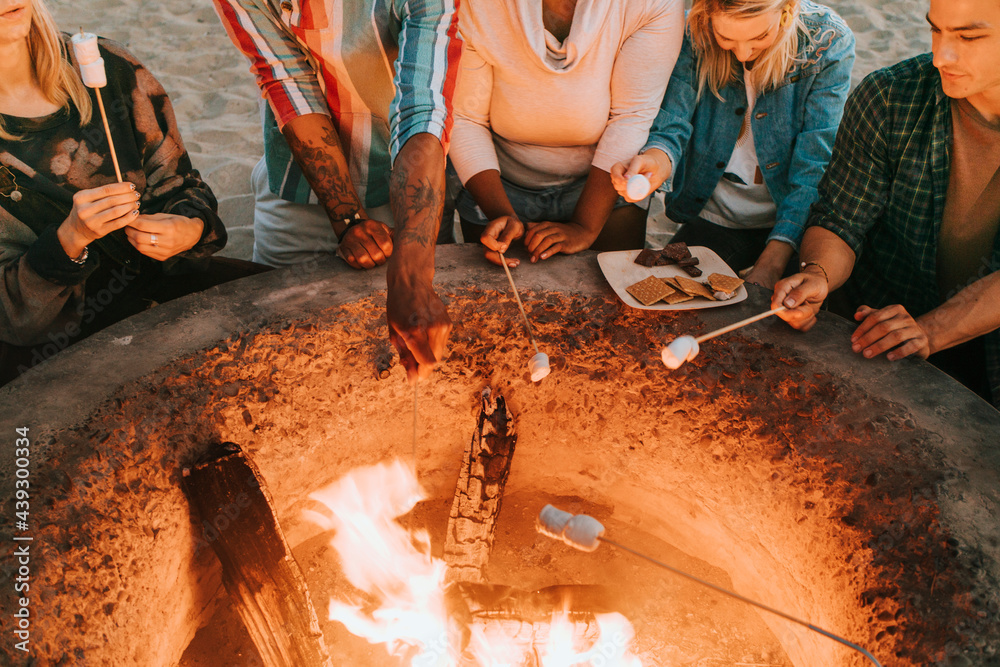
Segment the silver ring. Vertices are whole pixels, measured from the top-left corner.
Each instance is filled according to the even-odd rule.
[[[158,245],[157,237],[156,234],[152,234],[151,233],[150,238],[151,245],[155,246],[154,247]]]

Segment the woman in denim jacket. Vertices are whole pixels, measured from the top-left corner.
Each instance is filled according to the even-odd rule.
[[[644,174],[654,188],[661,187],[667,194],[667,216],[684,226],[672,240],[710,247],[737,271],[753,265],[747,280],[771,288],[780,279],[802,236],[810,207],[817,197],[817,186],[828,163],[850,85],[855,41],[850,29],[832,9],[807,0],[694,0],[688,16],[684,44],[644,150],[629,162],[617,163],[611,173],[617,192],[626,197],[626,182],[635,174]]]

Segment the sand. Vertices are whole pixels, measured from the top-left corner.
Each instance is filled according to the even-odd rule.
[[[208,0],[166,0],[154,3],[137,0],[89,0],[85,2],[51,0],[49,4],[61,28],[73,32],[80,27],[123,43],[137,55],[161,81],[174,103],[179,126],[194,163],[218,195],[222,214],[230,233],[230,242],[223,255],[249,259],[252,240],[252,198],[250,194],[250,171],[262,152],[257,89],[245,58],[234,48]],[[929,50],[930,33],[924,17],[929,5],[926,0],[860,0],[852,3],[844,0],[828,3],[842,15],[857,37],[857,58],[853,79],[855,84],[872,71]],[[663,216],[662,200],[654,203],[647,241],[660,247],[677,228]]]

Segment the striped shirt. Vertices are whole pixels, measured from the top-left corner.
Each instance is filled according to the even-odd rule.
[[[950,99],[943,92],[939,75],[929,53],[870,74],[849,98],[829,166],[819,186],[819,200],[813,205],[808,223],[832,231],[851,247],[857,257],[853,273],[843,288],[853,306],[863,303],[875,308],[901,303],[914,318],[942,305],[937,263],[940,232],[949,180],[952,131]],[[1000,330],[984,336],[987,368],[994,406],[1000,407]],[[980,279],[1000,269],[1000,234],[989,257],[972,278]]]
[[[271,190],[284,199],[301,203],[315,200],[279,129],[300,115],[317,113],[330,116],[337,128],[356,191],[366,208],[389,204],[388,176],[395,156],[408,139],[419,133],[433,134],[447,149],[452,121],[451,100],[457,77],[462,44],[457,34],[457,0],[212,0],[232,40],[248,58],[267,105],[264,124],[265,153]]]

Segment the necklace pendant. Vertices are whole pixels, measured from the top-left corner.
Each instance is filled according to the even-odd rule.
[[[22,197],[22,193],[18,190],[14,190],[11,194],[10,197],[12,201],[17,202],[21,201]]]

